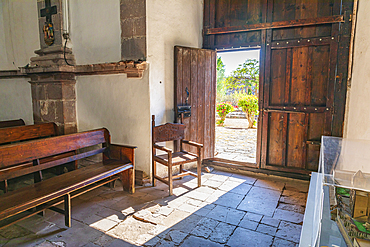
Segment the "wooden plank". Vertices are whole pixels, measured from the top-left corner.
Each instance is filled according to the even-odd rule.
[[[284,115],[286,114],[276,113],[271,113],[269,119],[269,124],[268,129],[269,133],[268,142],[268,162],[266,163],[270,164],[282,166],[286,163],[283,162],[283,154],[285,150],[285,144],[283,141],[283,131],[286,126],[284,126]]]
[[[190,79],[191,79],[190,84],[190,88],[189,90],[190,94],[189,105],[191,105],[191,112],[192,116],[190,120],[191,123],[190,128],[190,138],[187,140],[198,142],[197,134],[198,122],[197,116],[199,115],[197,114],[198,108],[198,98],[203,97],[198,94],[198,83],[199,85],[197,73],[198,75],[198,56],[199,50],[193,49],[191,51],[191,69],[190,74],[191,72]],[[193,153],[196,153],[196,148],[191,146],[189,150]]]
[[[295,10],[294,6],[296,0],[288,0],[276,1],[277,0],[273,1],[274,6],[273,7],[273,12],[272,14],[273,16],[271,21],[277,22],[280,21],[289,21],[294,20],[299,18],[295,18]],[[283,40],[290,39],[294,37],[294,28],[283,28],[281,29],[276,29],[272,30],[273,34],[272,33],[273,39],[274,40]]]
[[[246,166],[242,166],[235,164],[235,161],[233,161],[229,160],[224,162],[218,161],[211,159],[207,159],[203,161],[203,165],[211,166],[213,167],[217,167],[221,170],[224,169],[229,172],[240,173],[241,171],[245,171],[254,172],[257,174],[264,174],[280,176],[293,178],[305,180],[309,180],[309,174],[293,173],[298,169],[292,169],[284,168],[289,170],[288,172],[284,171],[279,171],[279,169],[273,169],[269,170],[265,169],[260,169],[252,167]],[[268,167],[272,167],[274,166],[270,166]]]
[[[305,97],[305,101],[304,105],[307,106],[311,105],[311,97],[313,89],[315,90],[317,89],[313,87],[313,64],[313,49],[314,47],[310,46],[312,47],[308,47],[307,64],[306,71],[307,69],[306,76]]]
[[[101,149],[97,149],[90,151],[81,153],[74,155],[71,152],[66,158],[64,154],[55,156],[49,159],[50,161],[39,164],[35,166],[31,166],[27,167],[26,165],[21,165],[21,169],[18,167],[10,167],[6,169],[1,169],[0,172],[0,180],[10,179],[22,176],[34,172],[38,172],[48,168],[54,167],[59,165],[64,164],[84,158],[99,154],[104,152],[105,148],[99,148]],[[41,178],[37,180],[42,180]]]
[[[306,145],[304,140],[305,130],[305,120],[304,122],[305,114],[289,114],[288,130],[287,155],[287,167],[305,168],[305,164],[302,164],[302,158],[304,150],[304,145]]]
[[[182,94],[182,105],[186,105],[186,101],[187,95],[186,90],[188,90],[189,94],[189,99],[188,104],[190,104],[191,96],[190,94],[191,92],[191,51],[192,50],[184,48],[182,49],[183,57],[183,63],[182,72],[183,70],[182,79],[182,92],[178,92]],[[191,121],[190,121],[193,116],[189,117],[191,118],[184,118],[183,121],[183,125],[184,123],[186,127],[185,130],[185,139],[189,140],[191,137]]]
[[[318,0],[297,0],[296,3],[296,19],[304,19],[311,18],[309,19],[327,18],[325,17],[318,17],[317,14]],[[295,36],[298,37],[303,38],[307,38],[315,36],[316,32],[316,27],[317,25],[313,26],[306,26],[298,28],[295,29]]]
[[[275,41],[270,44],[273,50],[274,49],[282,49],[298,47],[311,46],[315,45],[317,46],[324,45],[328,45],[332,43],[334,39],[338,36],[332,36],[328,37],[319,37],[315,38],[299,39],[301,38],[288,40],[280,41]]]
[[[182,56],[182,52],[183,48],[175,45],[174,50],[174,63],[175,61],[174,79],[175,83],[174,84],[174,88],[175,116],[174,118],[176,123],[181,121],[178,118],[177,106],[182,105],[183,100],[182,97],[183,96],[182,91],[183,93],[182,84],[182,77],[183,71],[182,66],[183,68],[182,62],[183,58]]]
[[[270,165],[266,167],[267,169],[272,170],[283,172],[285,172],[297,174],[303,174],[308,175],[312,172],[304,169],[290,167],[286,167],[274,166]]]
[[[318,1],[317,16],[319,17],[333,15],[332,8],[334,0],[320,0],[322,1]],[[321,36],[326,36],[331,34],[331,26],[333,25],[321,25],[316,27],[316,36],[323,37]]]
[[[243,15],[248,18],[246,22],[242,23],[240,23],[240,25],[244,25],[245,23],[249,24],[253,24],[262,23],[262,6],[261,0],[249,0],[251,1],[247,1],[247,15]],[[254,31],[256,32],[251,32],[243,33],[243,35],[246,35],[246,39],[248,43],[253,42],[260,42],[261,40],[261,31]]]
[[[284,105],[289,105],[290,101],[291,92],[292,74],[292,60],[293,62],[292,55],[292,49],[287,49],[286,60],[286,72],[285,70],[286,75],[286,79],[284,89],[285,87],[284,98]],[[296,110],[294,108],[294,106],[292,110]]]
[[[198,106],[197,117],[198,121],[197,136],[197,141],[200,143],[204,144],[205,134],[204,134],[205,110],[205,97],[202,96],[205,94],[205,82],[204,84],[205,78],[206,68],[205,64],[206,60],[205,55],[205,50],[200,50],[198,54],[198,95],[203,95],[198,98]],[[204,147],[202,150],[202,155],[204,158]]]
[[[330,111],[330,108],[323,107],[305,106],[268,106],[268,109],[265,109],[265,111],[270,112],[282,112],[301,113],[321,113]]]
[[[23,119],[18,119],[16,120],[10,120],[4,121],[0,121],[0,128],[5,128],[10,127],[21,126],[25,125],[25,123]]]
[[[312,77],[312,90],[311,94],[310,105],[315,106],[326,106],[327,95],[328,85],[329,67],[327,66],[329,63],[329,57],[330,45],[324,46],[317,46],[313,47],[312,62]]]
[[[53,123],[43,123],[41,124],[29,125],[13,127],[4,128],[0,128],[0,144],[8,143],[13,142],[27,140],[44,137],[53,136],[57,135],[57,129],[55,124]]]
[[[105,143],[105,138],[104,133],[108,131],[105,129],[98,129],[95,130],[78,133],[67,135],[52,137],[45,139],[41,139],[14,144],[0,146],[0,168],[4,168],[13,165],[31,161],[37,159],[52,156],[58,154],[76,150],[81,148],[95,145]]]
[[[204,131],[204,158],[209,158],[213,157],[211,154],[210,146],[211,144],[211,125],[210,121],[211,117],[211,96],[208,92],[212,92],[211,86],[212,74],[212,52],[210,51],[206,51],[205,68],[205,90],[204,94],[205,100],[205,113],[204,120],[205,118]]]
[[[205,27],[210,28],[210,0],[204,0],[203,17],[203,27]],[[208,48],[210,47],[210,43],[209,42],[210,36],[207,36],[204,31],[203,34],[203,48]],[[175,61],[175,69],[177,65],[176,59]],[[176,56],[174,57],[176,58]],[[176,90],[175,91],[176,93]]]
[[[214,8],[215,8],[215,17],[214,15],[215,21],[214,26],[209,28],[214,28],[221,27],[230,26],[230,1],[228,0],[218,0],[217,3]],[[208,48],[218,47],[221,45],[227,45],[231,42],[229,42],[231,35],[216,35],[218,36],[213,35],[209,35],[208,36],[206,32],[204,32],[205,36],[209,37],[213,37],[214,41],[213,45]],[[239,42],[235,42],[236,45]]]
[[[308,53],[308,49],[307,47],[303,47],[301,48],[297,48],[293,49],[292,60],[292,78],[291,87],[290,104],[295,105],[304,105],[305,101],[305,91],[307,79],[307,69]]]
[[[215,126],[216,118],[215,114],[216,105],[217,77],[217,73],[216,69],[217,63],[217,53],[214,51],[212,51],[212,62],[211,60],[212,66],[212,72],[211,89],[212,87],[211,100],[210,112],[211,116],[210,121],[211,126],[210,131],[211,129],[211,144],[210,142],[211,148],[211,158],[214,157],[215,151],[215,141],[216,137],[215,130]]]
[[[269,104],[270,106],[275,105],[282,105],[284,104],[286,84],[286,65],[288,64],[286,59],[287,59],[286,49],[282,50],[276,50],[272,51],[272,61],[274,61],[274,66],[271,66],[271,80],[270,87],[271,89],[269,95],[270,93],[270,97]]]
[[[349,20],[353,10],[353,1],[343,1],[342,12],[345,17],[345,22],[340,28],[340,35],[339,44],[335,47],[333,47],[333,52],[337,48],[337,55],[338,59],[337,68],[337,76],[335,85],[334,98],[334,110],[332,128],[332,135],[337,136],[342,136],[346,102],[347,87],[348,69],[349,55],[349,51],[351,36],[351,30],[352,24]],[[332,32],[339,29],[334,30],[334,26]]]
[[[308,136],[308,140],[313,141],[321,141],[321,137],[324,133],[325,127],[325,113],[318,114],[314,114],[312,113],[310,114],[309,115],[309,121]]]
[[[344,18],[341,14],[337,16],[331,16],[315,18],[300,19],[294,20],[273,22],[271,23],[262,23],[246,25],[226,27],[210,28],[206,30],[206,34],[208,35],[223,34],[227,34],[239,32],[245,32],[269,29],[286,28],[308,26],[332,23],[344,22]]]

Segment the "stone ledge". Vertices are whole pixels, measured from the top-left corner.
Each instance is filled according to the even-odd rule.
[[[8,70],[0,71],[0,79],[8,78],[21,77],[28,77],[32,74],[47,73],[63,72],[68,73],[73,73],[78,76],[79,75],[96,75],[119,74],[126,73],[128,78],[142,78],[143,73],[147,68],[147,62],[121,61],[120,62],[112,63],[92,64],[71,66],[65,65],[42,67],[35,66],[31,67],[21,67],[20,70]]]
[[[28,77],[28,75],[24,73],[21,72],[21,70],[0,70],[0,79],[6,79],[20,77]]]

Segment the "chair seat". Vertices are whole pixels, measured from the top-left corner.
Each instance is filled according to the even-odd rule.
[[[197,161],[197,156],[188,153],[182,152],[174,152],[176,153],[172,153],[172,164],[175,165],[179,165],[192,162]],[[164,155],[156,155],[155,157],[157,162],[165,161],[167,164],[168,160],[168,155],[166,154],[162,154]]]

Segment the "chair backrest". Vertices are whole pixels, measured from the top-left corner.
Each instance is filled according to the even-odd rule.
[[[174,123],[167,123],[162,125],[156,126],[155,125],[155,117],[156,116],[152,115],[152,137],[153,143],[178,140],[184,139],[184,131],[186,127],[184,124]]]

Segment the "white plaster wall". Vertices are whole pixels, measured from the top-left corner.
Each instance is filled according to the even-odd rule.
[[[0,79],[0,103],[1,107],[0,114],[0,121],[10,120],[15,119],[23,119],[26,124],[33,124],[33,120],[31,92],[31,86],[27,78],[18,78],[16,79]]]
[[[30,57],[34,56],[34,50],[39,49],[38,21],[37,6],[37,1],[11,0],[0,0],[0,70],[14,70],[26,65],[30,61]]]
[[[146,174],[150,174],[150,161],[151,151],[150,147],[151,143],[150,134],[149,90],[148,79],[148,72],[146,70],[142,79],[128,79],[125,74],[117,75],[87,76],[81,76],[77,77],[76,91],[77,101],[77,115],[78,131],[88,130],[105,127],[111,132],[112,143],[121,144],[128,144],[137,146],[136,155],[136,169],[144,171]]]
[[[203,5],[203,0],[178,0],[174,1],[162,0],[146,0],[147,22],[147,60],[150,65],[150,94],[151,100],[150,109],[150,113],[156,115],[156,122],[159,123],[174,121],[174,46],[176,45],[200,48],[202,45]]]
[[[354,60],[351,87],[348,92],[347,101],[345,124],[344,137],[349,138],[370,140],[370,112],[369,108],[370,102],[370,46],[370,16],[368,13],[370,9],[370,1],[364,0],[366,1],[359,1],[359,5],[355,38],[354,49]]]
[[[111,62],[115,62],[121,60],[121,39],[120,16],[120,0],[70,0],[70,30],[71,46],[76,59],[77,64],[89,64]]]

